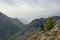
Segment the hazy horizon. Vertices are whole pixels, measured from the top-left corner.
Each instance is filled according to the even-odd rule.
[[[7,15],[8,16],[13,18],[17,18],[21,19],[24,24],[25,22],[28,23],[30,23],[28,22],[34,19],[43,17],[54,16],[60,16],[60,0],[0,0],[0,11]]]

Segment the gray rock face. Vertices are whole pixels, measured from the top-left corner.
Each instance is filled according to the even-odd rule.
[[[6,15],[0,12],[0,40],[6,40],[9,39],[9,37],[10,37],[15,34],[16,32],[20,31],[22,29],[18,28],[19,26],[18,25],[24,25],[20,21],[18,21],[18,19],[16,20],[7,16]],[[17,24],[19,24],[17,25]]]

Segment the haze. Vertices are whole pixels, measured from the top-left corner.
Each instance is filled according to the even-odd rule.
[[[56,16],[54,15],[59,16],[60,16],[60,0],[0,0],[0,11],[9,16],[14,18],[18,18],[22,21],[24,22],[22,23],[28,23],[32,20],[38,18],[52,16]],[[28,21],[27,22],[27,20],[28,20]]]

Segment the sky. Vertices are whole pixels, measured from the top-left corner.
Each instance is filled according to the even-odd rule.
[[[28,23],[32,20],[38,18],[44,17],[55,16],[53,15],[57,16],[56,15],[60,16],[60,0],[0,0],[0,11],[7,15],[8,16],[14,18],[18,18],[22,21],[24,22],[22,23]]]

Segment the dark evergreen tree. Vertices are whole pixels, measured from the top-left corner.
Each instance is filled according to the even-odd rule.
[[[48,17],[47,20],[48,21],[44,24],[44,28],[46,32],[47,31],[53,28],[54,26],[53,18],[52,17]]]

